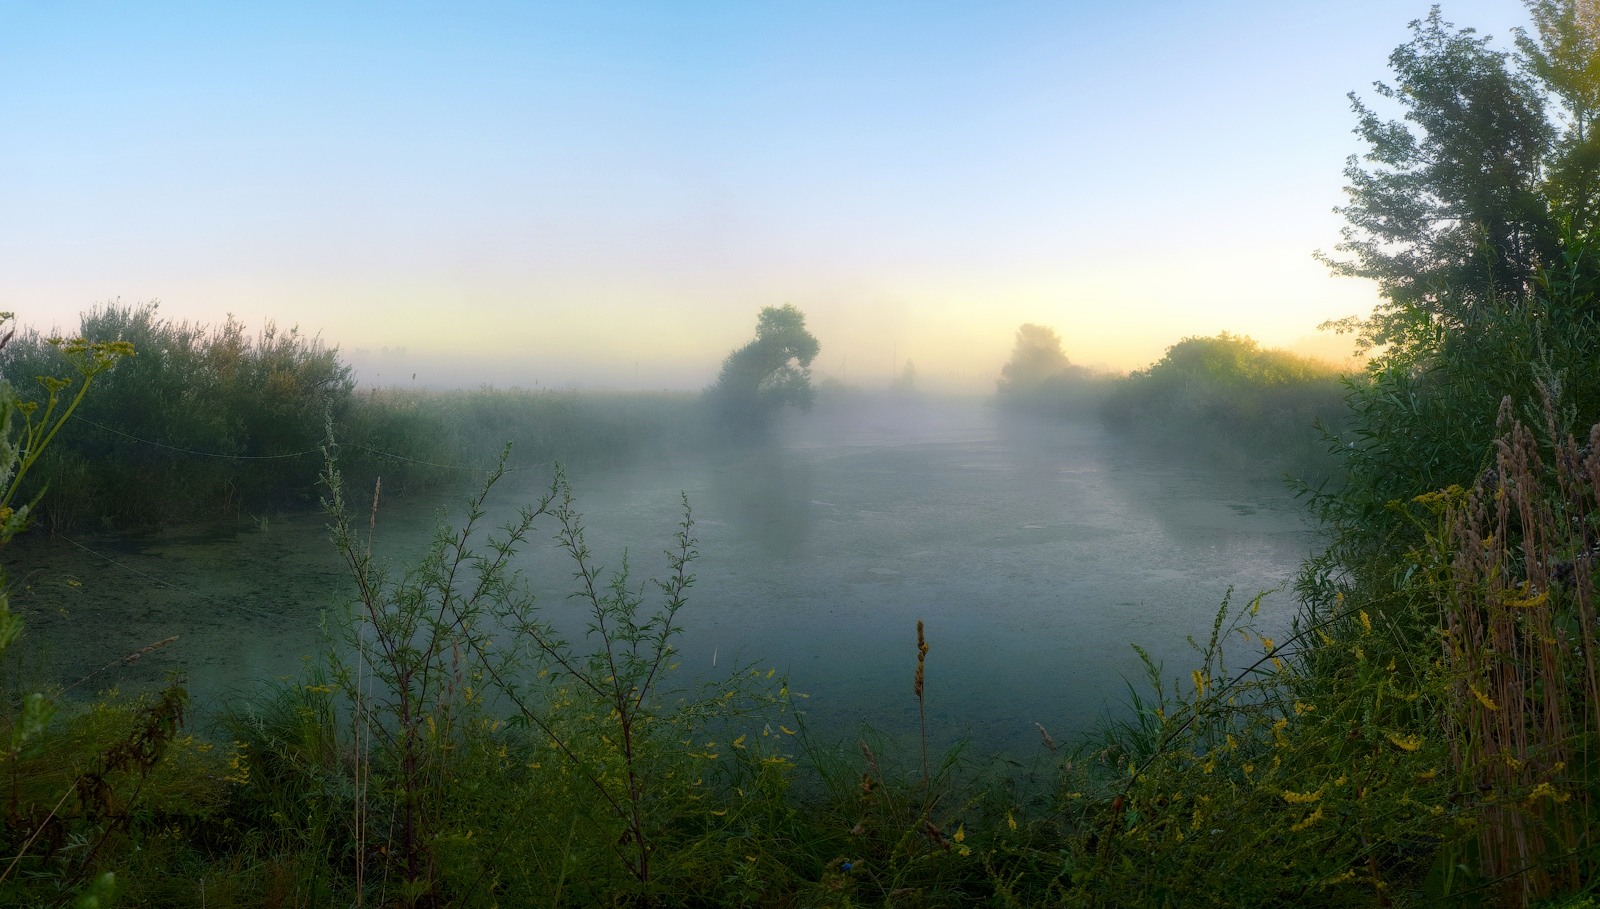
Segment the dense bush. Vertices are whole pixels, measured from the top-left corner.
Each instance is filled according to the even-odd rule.
[[[1336,368],[1283,351],[1262,348],[1251,338],[1223,333],[1213,337],[1186,338],[1169,348],[1162,360],[1113,383],[1100,409],[1106,423],[1122,433],[1235,464],[1295,473],[1296,477],[1316,482],[1328,479],[1332,470],[1318,425],[1337,426],[1344,420],[1346,386]]]
[[[80,331],[90,343],[130,343],[136,353],[105,379],[80,408],[78,432],[50,451],[35,478],[52,488],[41,504],[44,520],[51,526],[106,522],[140,524],[312,503],[327,417],[343,418],[355,383],[334,351],[292,329],[284,332],[269,324],[252,340],[235,319],[214,328],[162,319],[156,307],[108,305],[85,314]],[[36,388],[35,377],[59,372],[59,354],[46,338],[32,330],[21,333],[0,354],[0,372],[19,389]]]

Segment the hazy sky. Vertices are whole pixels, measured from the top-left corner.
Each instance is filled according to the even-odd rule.
[[[0,2],[0,306],[31,326],[74,328],[79,312],[101,302],[158,300],[168,318],[295,325],[341,347],[371,381],[687,387],[706,385],[726,352],[749,339],[760,307],[795,302],[824,346],[815,372],[878,385],[909,357],[926,384],[991,385],[1022,321],[1054,326],[1074,361],[1124,368],[1148,364],[1180,337],[1228,330],[1291,346],[1326,319],[1371,311],[1371,285],[1332,277],[1310,255],[1337,243],[1344,157],[1360,150],[1345,94],[1388,76],[1386,57],[1428,5],[1404,0],[1194,0],[1003,2],[144,3]],[[1517,0],[1444,2],[1445,17],[1502,39],[1526,18]]]

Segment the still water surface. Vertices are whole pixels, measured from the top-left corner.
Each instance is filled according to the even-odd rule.
[[[751,662],[787,674],[812,731],[825,739],[848,738],[864,723],[895,737],[915,732],[915,622],[927,622],[927,690],[930,731],[939,743],[966,736],[976,748],[1022,753],[1038,746],[1037,721],[1059,738],[1084,730],[1125,696],[1125,679],[1142,677],[1134,641],[1165,662],[1167,677],[1187,677],[1192,655],[1185,636],[1203,637],[1227,589],[1244,598],[1285,584],[1317,541],[1298,504],[1282,485],[1213,472],[1147,448],[1127,449],[1092,420],[1045,425],[1008,419],[983,406],[901,403],[817,411],[785,422],[773,443],[691,460],[675,459],[618,469],[568,468],[593,550],[614,567],[626,547],[636,581],[666,574],[665,550],[681,517],[680,491],[690,497],[701,554],[678,645],[686,676],[708,677]],[[290,675],[325,649],[321,615],[337,613],[351,593],[319,514],[216,527],[20,540],[5,555],[32,643],[54,681],[70,682],[146,644],[179,634],[179,640],[130,666],[99,673],[82,688],[149,686],[175,668],[186,672],[202,715],[255,680]],[[424,546],[441,497],[387,502],[378,522],[376,551],[400,564]],[[555,526],[546,521],[518,562],[548,610],[571,612],[570,569],[550,541]],[[513,474],[494,495],[501,520],[542,491],[550,472],[536,469]],[[1287,626],[1293,603],[1285,592],[1266,600],[1261,619],[1269,630]]]

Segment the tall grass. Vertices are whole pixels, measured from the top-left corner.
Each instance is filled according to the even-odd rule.
[[[1592,429],[1584,445],[1557,431],[1553,405],[1546,400],[1545,443],[1512,414],[1508,398],[1501,411],[1502,438],[1497,442],[1494,464],[1469,491],[1453,487],[1425,501],[1439,517],[1443,533],[1431,540],[1437,569],[1443,651],[1453,682],[1449,732],[1452,760],[1473,792],[1482,821],[1472,846],[1485,878],[1500,882],[1503,902],[1518,906],[1576,888],[1592,874],[1600,857],[1592,840],[1600,782],[1595,747],[1600,741],[1600,625],[1597,621],[1593,572],[1600,527],[1600,424]]]
[[[475,487],[496,463],[508,442],[512,447],[506,466],[512,470],[559,461],[584,466],[617,464],[696,450],[705,437],[706,417],[695,395],[684,393],[621,393],[480,388],[476,390],[436,392],[395,389],[369,389],[356,392],[342,422],[337,423],[347,475],[367,483],[381,474],[393,495],[458,486]]]
[[[108,523],[137,525],[313,503],[318,444],[327,414],[342,415],[354,385],[348,367],[316,339],[268,324],[252,338],[235,319],[214,327],[162,319],[154,305],[135,307],[107,305],[85,313],[79,333],[91,344],[129,344],[136,352],[79,407],[80,432],[53,450],[39,466],[36,490],[49,486],[41,505],[44,521],[54,529]],[[29,329],[0,352],[0,372],[18,388],[35,387],[34,377],[58,372],[58,353],[48,339]]]

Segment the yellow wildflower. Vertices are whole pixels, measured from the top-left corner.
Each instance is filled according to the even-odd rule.
[[[1492,712],[1500,710],[1496,702],[1476,687],[1469,684],[1469,690],[1483,707]]]
[[[1321,886],[1327,887],[1347,882],[1353,880],[1356,876],[1354,870],[1348,870],[1340,874],[1335,875],[1325,879],[1321,882]]]
[[[1557,804],[1564,803],[1570,799],[1570,795],[1557,790],[1548,782],[1541,782],[1529,793],[1525,800],[1526,805],[1531,806],[1540,798],[1549,798]]]
[[[1508,608],[1520,609],[1533,608],[1544,604],[1548,599],[1548,591],[1542,591],[1536,594],[1528,595],[1528,589],[1525,585],[1522,592],[1524,596],[1518,599],[1507,599],[1504,604]]]
[[[1307,804],[1317,802],[1323,797],[1324,791],[1320,788],[1312,792],[1300,793],[1289,790],[1284,790],[1282,796],[1287,804]]]
[[[1319,805],[1314,812],[1301,821],[1291,826],[1291,832],[1300,832],[1310,827],[1322,818],[1323,814],[1323,808]]]
[[[1421,736],[1408,736],[1392,732],[1387,734],[1387,738],[1395,747],[1407,752],[1416,752],[1426,740]]]

